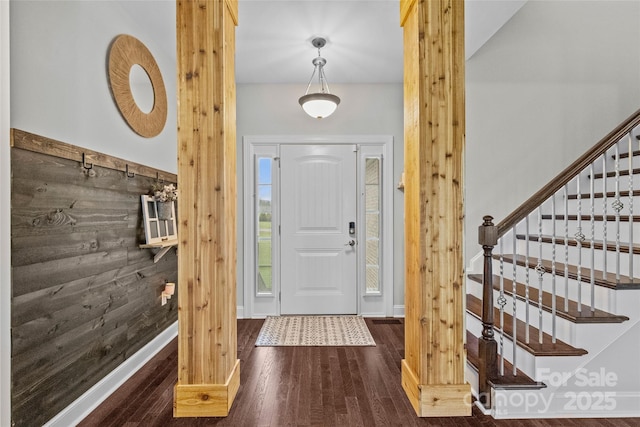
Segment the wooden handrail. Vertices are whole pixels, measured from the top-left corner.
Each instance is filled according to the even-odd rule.
[[[570,181],[578,174],[602,155],[625,135],[634,128],[640,124],[640,110],[638,110],[603,138],[584,154],[554,178],[545,186],[507,216],[497,225],[498,229],[498,237],[502,236],[521,220],[548,199]]]

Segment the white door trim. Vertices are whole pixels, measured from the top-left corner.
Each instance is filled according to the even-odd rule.
[[[243,213],[243,238],[243,274],[244,278],[243,295],[243,313],[245,318],[263,318],[268,315],[279,315],[280,305],[278,300],[279,284],[274,284],[272,303],[268,308],[261,304],[268,299],[262,297],[260,307],[255,307],[254,298],[255,233],[253,229],[254,202],[253,183],[255,173],[253,162],[256,148],[272,147],[278,157],[280,145],[293,144],[353,144],[361,146],[379,146],[383,161],[382,177],[383,183],[382,196],[383,204],[381,232],[382,242],[382,292],[378,295],[364,296],[364,280],[358,280],[358,314],[368,316],[393,316],[393,197],[393,136],[387,135],[251,135],[243,137]]]

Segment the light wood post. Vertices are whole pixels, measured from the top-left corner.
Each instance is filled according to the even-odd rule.
[[[418,416],[433,417],[471,415],[471,396],[469,384],[465,383],[464,374],[466,360],[463,300],[463,165],[465,123],[464,84],[464,0],[401,0],[401,24],[404,28],[405,142],[405,255],[406,259],[405,308],[405,358],[402,363],[402,385]]]
[[[174,392],[174,417],[224,416],[228,414],[239,387],[240,369],[237,357],[236,295],[236,190],[235,79],[234,72],[235,27],[237,23],[237,2],[230,0],[178,0],[176,4],[178,81],[178,239],[178,298],[179,320],[178,351],[178,380]]]

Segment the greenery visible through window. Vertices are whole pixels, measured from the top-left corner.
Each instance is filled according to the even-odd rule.
[[[258,180],[256,212],[257,226],[257,294],[268,295],[273,294],[272,285],[272,177],[272,158],[257,158],[257,174]]]
[[[379,293],[381,289],[380,278],[380,229],[381,213],[380,209],[381,203],[380,166],[380,158],[367,158],[365,161],[365,193],[366,241],[365,251],[366,267],[366,293]]]

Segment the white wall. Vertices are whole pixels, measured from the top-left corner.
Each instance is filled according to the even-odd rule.
[[[11,376],[10,357],[11,260],[10,227],[10,160],[9,129],[13,127],[175,173],[177,169],[176,117],[175,2],[167,1],[15,1],[0,0],[0,426],[11,426],[10,399]],[[162,72],[168,99],[168,118],[164,129],[159,136],[149,139],[143,138],[134,133],[123,120],[111,96],[107,75],[107,56],[110,42],[121,33],[130,34],[142,41],[153,54]],[[158,43],[151,30],[159,26],[173,43]]]
[[[468,61],[466,69],[467,97],[466,210],[467,229],[466,250],[468,259],[480,252],[475,231],[486,213],[499,221],[540,188],[616,126],[640,107],[640,1],[529,1],[497,34]]]
[[[177,156],[175,36],[175,3],[168,1],[21,1],[11,1],[11,126],[17,128],[171,172],[177,172]],[[118,34],[129,34],[139,39],[152,53],[162,73],[168,100],[168,117],[163,131],[155,138],[144,138],[133,132],[122,118],[111,96],[107,71],[108,51],[111,43]],[[173,40],[173,45],[159,44],[151,31],[158,27],[162,28],[164,33],[173,33],[161,40]]]
[[[341,103],[334,115],[322,120],[314,119],[306,115],[298,104],[298,98],[305,93],[306,84],[281,84],[277,85],[239,84],[237,88],[237,125],[238,147],[238,218],[243,218],[242,193],[242,137],[249,135],[392,135],[394,139],[394,181],[398,182],[403,168],[403,84],[371,84],[347,85],[331,84],[331,91],[341,97]],[[404,305],[404,200],[402,192],[394,189],[394,305]],[[238,223],[239,252],[238,257],[238,305],[243,306],[243,247],[242,223]]]
[[[9,2],[0,0],[0,425],[7,426],[11,424],[11,400],[10,396],[11,370],[10,362],[11,334],[10,322],[11,314],[11,262],[10,253],[11,249],[10,238],[10,183],[11,179],[9,135],[10,123],[10,75],[9,52],[10,37]]]

